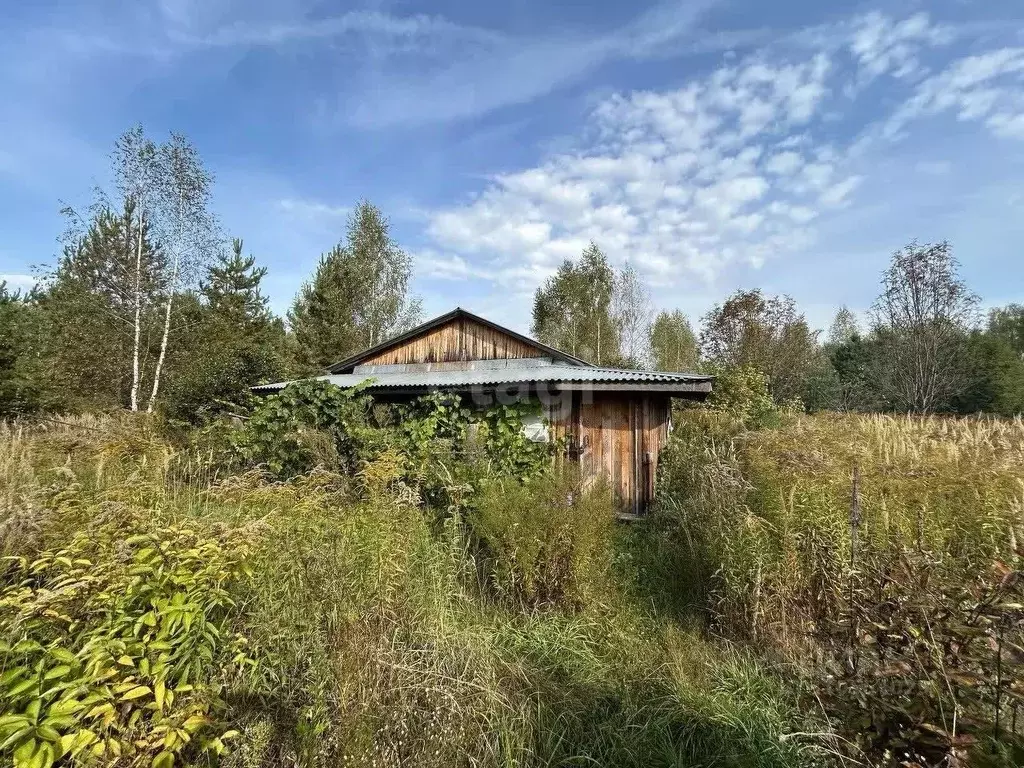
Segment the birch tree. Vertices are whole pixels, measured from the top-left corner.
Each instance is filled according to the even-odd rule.
[[[650,328],[650,337],[651,361],[655,370],[688,372],[696,370],[699,358],[699,345],[695,334],[686,315],[678,309],[670,313],[665,311],[660,312]]]
[[[360,350],[377,344],[412,327],[420,321],[421,301],[408,293],[412,274],[412,258],[392,239],[388,220],[380,210],[368,201],[361,201],[350,216],[344,241],[322,255],[312,278],[301,287],[288,316],[297,348],[297,361],[304,370],[317,371]]]
[[[409,297],[409,284],[412,273],[412,259],[390,236],[390,223],[381,210],[368,201],[364,200],[358,203],[348,222],[346,250],[353,263],[355,276],[358,282],[358,300],[354,308],[354,325],[364,347],[371,347],[416,325],[422,315],[419,297]]]
[[[157,146],[146,137],[142,125],[137,124],[118,139],[111,157],[115,182],[122,199],[120,207],[131,207],[136,219],[134,228],[136,232],[135,257],[130,279],[133,316],[132,376],[129,407],[133,411],[139,410],[139,395],[141,379],[140,357],[144,308],[144,234],[152,223],[154,209],[158,203],[162,171]]]
[[[215,220],[209,210],[213,180],[212,174],[206,170],[196,149],[182,134],[172,133],[169,140],[159,147],[157,153],[158,182],[156,189],[160,212],[158,228],[163,246],[167,254],[167,267],[165,287],[163,329],[147,412],[153,412],[158,395],[172,327],[172,314],[176,294],[194,280],[201,267],[210,261],[216,248],[217,228]]]
[[[641,367],[647,363],[650,357],[650,331],[653,313],[653,308],[648,287],[632,264],[628,263],[615,274],[612,307],[613,316],[619,335],[620,350],[627,363],[633,366]]]
[[[43,274],[41,303],[51,329],[47,346],[54,363],[50,374],[76,407],[93,408],[132,407],[134,392],[136,409],[139,390],[154,370],[149,341],[157,334],[156,309],[163,292],[163,256],[153,242],[148,217],[139,217],[135,203],[129,198],[119,212],[98,206],[89,220],[78,219],[73,212],[65,245],[53,268]]]
[[[620,336],[618,325],[613,315],[613,302],[615,291],[615,272],[598,246],[591,241],[577,262],[567,259],[553,276],[537,289],[534,299],[532,332],[538,340],[598,365],[621,363]]]

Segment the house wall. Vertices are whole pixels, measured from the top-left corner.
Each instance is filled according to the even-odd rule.
[[[378,365],[453,362],[473,360],[514,359],[543,357],[544,352],[499,331],[465,318],[457,318],[404,343],[387,349],[374,356],[361,361],[360,365]]]
[[[629,393],[575,392],[571,406],[551,412],[552,432],[555,439],[566,438],[569,446],[577,446],[576,455],[585,479],[592,482],[603,476],[610,484],[617,497],[622,511],[637,514],[642,513],[653,499],[656,469],[660,452],[667,440],[672,400],[666,396]]]

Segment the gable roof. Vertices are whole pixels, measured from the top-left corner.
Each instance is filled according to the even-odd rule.
[[[569,366],[594,367],[591,363],[535,340],[456,306],[454,310],[434,318],[406,332],[367,349],[327,367],[328,371],[333,374],[346,373],[365,360],[374,357],[384,351],[404,343],[454,320],[461,319],[469,320],[508,336],[523,344],[533,347],[544,355]]]

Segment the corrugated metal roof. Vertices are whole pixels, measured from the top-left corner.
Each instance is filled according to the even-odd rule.
[[[514,367],[494,369],[427,371],[363,374],[337,374],[314,377],[318,380],[325,380],[344,388],[353,387],[371,378],[374,382],[367,387],[368,391],[385,391],[389,389],[420,389],[470,387],[474,386],[540,382],[557,383],[575,383],[679,385],[681,389],[710,382],[714,378],[707,375],[565,365],[544,365],[546,366]],[[291,381],[253,386],[253,390],[263,392],[281,390]]]

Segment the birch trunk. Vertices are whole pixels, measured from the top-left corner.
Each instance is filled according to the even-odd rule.
[[[179,266],[179,260],[176,256],[171,281],[169,286],[166,307],[164,326],[159,354],[155,369],[153,386],[147,408],[147,413],[153,412],[160,384],[163,365],[168,344],[169,332],[171,321],[173,301]]]
[[[176,289],[181,262],[181,258],[184,206],[184,193],[179,189],[177,204],[177,243],[175,244],[173,265],[170,280],[167,286],[168,291],[164,325],[161,343],[160,351],[155,369],[153,386],[147,408],[147,413],[152,413],[158,393],[168,342],[172,311],[173,300]]]
[[[139,227],[137,238],[137,248],[134,281],[134,331],[133,354],[133,376],[130,397],[130,406],[132,411],[138,411],[138,398],[140,382],[140,355],[141,333],[141,273],[144,223],[145,219],[142,205],[140,200]]]

